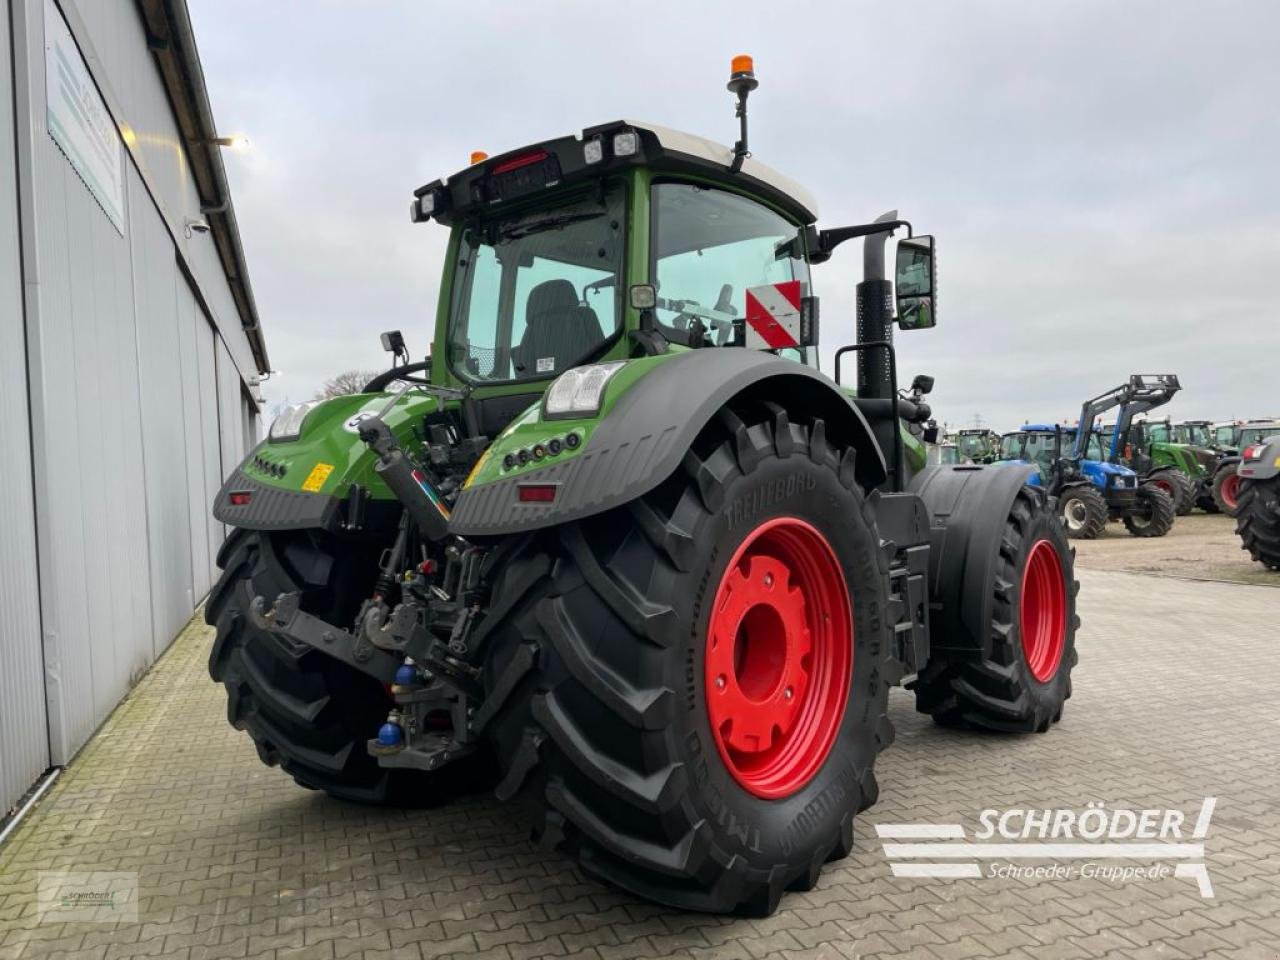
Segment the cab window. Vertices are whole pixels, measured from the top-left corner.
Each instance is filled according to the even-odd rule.
[[[726,191],[683,183],[657,183],[652,190],[652,276],[658,295],[656,316],[660,326],[686,337],[701,331],[701,346],[743,346],[746,342],[745,325],[747,290],[790,281],[800,281],[803,294],[809,294],[809,277],[798,226],[751,199]],[[810,351],[802,347],[773,350],[781,355],[807,362]]]
[[[462,379],[475,383],[515,382],[548,378],[602,353],[621,330],[622,316],[618,294],[624,259],[624,196],[621,186],[614,184],[602,195],[582,196],[555,207],[463,226],[458,258],[454,266],[453,296],[448,331],[448,363]]]

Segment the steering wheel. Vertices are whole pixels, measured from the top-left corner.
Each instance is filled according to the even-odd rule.
[[[427,360],[394,367],[376,376],[366,383],[362,392],[367,393],[375,393],[384,391],[388,384],[394,381],[401,381],[421,385],[430,385],[429,379],[425,377],[416,377],[411,374],[425,372],[429,374],[431,363],[429,357]]]

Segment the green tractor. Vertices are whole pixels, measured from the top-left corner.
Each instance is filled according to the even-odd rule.
[[[993,463],[1000,458],[1001,436],[994,431],[983,428],[965,428],[956,433],[956,442],[961,458],[971,463],[988,464]]]
[[[1129,441],[1134,450],[1140,452],[1134,457],[1149,460],[1156,470],[1173,466],[1187,479],[1187,495],[1179,505],[1179,513],[1184,516],[1197,506],[1208,513],[1218,513],[1219,509],[1213,497],[1213,479],[1220,463],[1220,454],[1207,442],[1210,438],[1207,423],[1189,427],[1184,425],[1174,426],[1167,417],[1164,421],[1144,421],[1135,424]]]
[[[923,465],[929,377],[898,391],[893,328],[935,325],[934,243],[893,214],[859,225],[820,230],[809,194],[747,153],[746,96],[756,85],[749,61],[735,60],[729,87],[736,95],[741,134],[734,148],[660,127],[619,120],[487,158],[414,192],[411,218],[449,231],[431,356],[412,362],[399,334],[383,335],[396,360],[361,393],[288,410],[218,493],[213,514],[232,528],[205,615],[217,627],[209,671],[227,689],[229,721],[302,785],[363,803],[438,803],[464,783],[489,783],[499,798],[526,797],[539,842],[575,857],[586,870],[644,898],[691,910],[769,914],[785,890],[812,888],[824,864],[852,851],[855,816],[877,800],[876,757],[895,737],[887,712],[888,688],[909,679],[919,709],[941,723],[1006,732],[1045,732],[1061,717],[1076,659],[1076,584],[1068,541],[1044,493],[1025,484],[1029,469]],[[856,342],[836,351],[834,379],[817,370],[818,307],[809,272],[851,238],[864,240]],[[895,283],[885,276],[886,242],[897,231]],[[856,367],[856,386],[842,386],[841,365]]]

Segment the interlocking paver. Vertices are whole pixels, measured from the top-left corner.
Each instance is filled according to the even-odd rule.
[[[0,854],[0,960],[161,956],[173,960],[315,960],[488,957],[498,960],[751,960],[886,957],[925,958],[1266,957],[1280,957],[1280,743],[1275,731],[1274,661],[1280,637],[1274,614],[1280,593],[1266,588],[1146,578],[1082,570],[1080,661],[1064,722],[1046,737],[998,737],[939,729],[913,711],[910,693],[895,691],[889,703],[898,743],[879,760],[880,804],[859,820],[854,855],[829,867],[815,890],[787,896],[775,917],[749,920],[675,913],[596,883],[565,859],[534,846],[512,810],[482,796],[436,810],[386,810],[345,805],[299,788],[280,772],[261,767],[249,742],[225,724],[225,696],[204,674],[210,633],[194,624],[109,720]],[[1058,883],[1003,879],[917,881],[892,877],[873,832],[875,822],[973,822],[983,808],[1111,805],[1195,810],[1205,795],[1219,797],[1206,857],[1217,896],[1204,900],[1186,878],[1123,884],[1077,878]],[[37,873],[51,869],[138,871],[140,922],[119,925],[38,923],[34,902]]]

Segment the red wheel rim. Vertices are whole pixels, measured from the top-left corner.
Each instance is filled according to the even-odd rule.
[[[708,627],[704,661],[708,717],[720,756],[736,782],[753,795],[768,799],[784,798],[800,790],[823,766],[840,729],[851,686],[853,647],[851,604],[842,569],[831,545],[812,525],[796,518],[782,517],[765,522],[753,530],[735,551],[718,586]]]
[[[1175,497],[1175,493],[1173,485],[1170,481],[1162,479],[1157,479],[1154,483],[1157,488],[1163,491],[1172,498]]]
[[[1042,684],[1051,680],[1057,672],[1064,652],[1066,636],[1066,590],[1060,558],[1052,543],[1042,538],[1032,546],[1025,565],[1020,594],[1020,630],[1024,655],[1033,677]]]
[[[1239,483],[1239,476],[1233,473],[1227,476],[1224,480],[1221,486],[1221,492],[1223,501],[1229,509],[1234,509],[1237,507],[1237,502]]]

